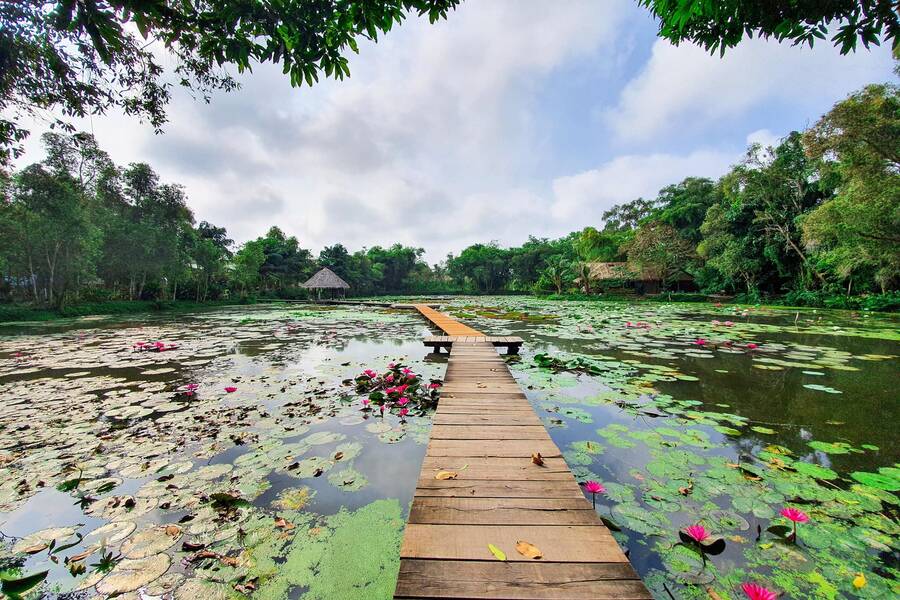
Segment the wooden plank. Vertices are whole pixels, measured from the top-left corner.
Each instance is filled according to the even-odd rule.
[[[598,516],[584,499],[504,498],[417,497],[412,507],[409,519],[409,523],[430,524],[461,524],[474,525],[481,524],[504,525],[597,525]]]
[[[488,480],[437,480],[430,477],[419,479],[415,493],[416,497],[458,497],[473,498],[477,497],[488,498],[560,498],[583,499],[583,491],[573,479],[565,480],[522,480],[518,481]]]
[[[538,425],[542,425],[541,420],[531,411],[524,414],[518,414],[510,412],[494,413],[488,413],[474,410],[464,413],[452,413],[444,411],[436,412],[433,417],[432,421],[434,425],[477,425],[481,426]]]
[[[529,562],[471,561],[440,561],[410,559],[402,561],[395,598],[454,598],[493,599],[526,598],[533,600],[648,600],[653,598],[637,577],[632,567],[626,563],[566,563],[535,561]]]
[[[462,440],[544,440],[548,437],[546,431],[542,425],[519,425],[507,426],[499,425],[488,427],[476,425],[434,425],[431,432],[431,439]]]
[[[461,457],[501,457],[526,458],[530,460],[532,453],[538,452],[545,457],[562,457],[561,453],[554,443],[548,439],[546,440],[507,441],[498,441],[480,440],[475,442],[458,440],[433,440],[429,443],[427,451],[430,456]]]
[[[628,562],[626,558],[606,528],[595,526],[481,525],[447,525],[409,524],[406,528],[401,549],[401,558],[417,558],[463,560],[493,560],[487,544],[493,544],[506,554],[508,562],[534,562],[515,551],[515,545],[518,540],[525,540],[538,547],[543,553],[543,560],[549,562],[602,562]]]

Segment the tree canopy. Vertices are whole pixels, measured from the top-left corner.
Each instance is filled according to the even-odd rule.
[[[884,41],[897,48],[900,41],[900,19],[896,0],[694,0],[639,0],[659,21],[659,35],[677,44],[685,41],[694,42],[713,52],[724,53],[747,37],[772,38],[812,47],[817,40],[830,40],[844,54],[854,51],[860,42],[866,48]]]
[[[242,0],[55,0],[0,0],[0,110],[11,116],[0,119],[0,165],[21,151],[20,142],[29,134],[20,122],[25,115],[43,116],[49,111],[59,111],[65,118],[101,114],[114,107],[148,122],[158,130],[164,123],[173,85],[179,85],[208,100],[213,90],[234,90],[238,85],[227,69],[231,67],[240,73],[262,63],[279,64],[294,86],[313,85],[322,76],[342,79],[350,73],[347,52],[358,52],[360,39],[376,40],[411,13],[426,15],[432,23],[447,16],[460,0],[277,0],[266,2]],[[169,54],[175,65],[172,73],[166,73],[158,57]],[[56,119],[55,125],[66,126],[65,122]]]

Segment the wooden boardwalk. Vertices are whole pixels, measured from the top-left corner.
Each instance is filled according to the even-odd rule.
[[[586,599],[647,599],[651,596],[581,490],[557,448],[505,364],[489,342],[459,340],[453,344],[426,455],[422,467],[401,549],[401,564],[395,598]],[[540,559],[528,558],[516,550],[518,541],[529,542],[543,553]],[[426,315],[446,332],[451,317]],[[488,548],[490,543],[506,554],[506,561],[499,560]],[[532,453],[541,453],[543,465],[533,463]]]

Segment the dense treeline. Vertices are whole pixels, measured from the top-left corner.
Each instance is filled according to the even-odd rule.
[[[594,294],[652,277],[661,290],[689,287],[707,293],[736,294],[751,300],[780,296],[797,303],[820,304],[826,299],[895,292],[900,284],[900,90],[893,84],[869,86],[839,103],[806,132],[792,132],[774,148],[751,146],[743,160],[717,181],[694,177],[666,187],[653,199],[638,198],[604,212],[600,229],[590,226],[557,240],[531,238],[521,246],[504,249],[495,243],[475,244],[431,267],[423,261],[423,250],[399,245],[350,251],[340,243],[323,249],[317,256],[275,226],[263,236],[236,247],[224,228],[196,221],[180,185],[163,183],[148,164],[115,165],[89,134],[46,134],[47,159],[12,174],[0,174],[0,299],[57,307],[73,302],[144,299],[205,301],[242,297],[304,297],[300,284],[325,265],[349,282],[352,294],[463,292],[576,292]],[[604,274],[598,263],[624,263]]]

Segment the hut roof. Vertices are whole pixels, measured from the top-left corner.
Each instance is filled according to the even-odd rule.
[[[320,270],[307,281],[300,286],[310,289],[337,289],[339,288],[348,289],[351,287],[347,283],[327,267]]]
[[[598,281],[618,279],[626,281],[653,281],[661,279],[661,275],[651,268],[638,269],[625,262],[590,262],[591,278]],[[675,279],[679,281],[689,281],[692,279],[687,273],[681,273]]]

